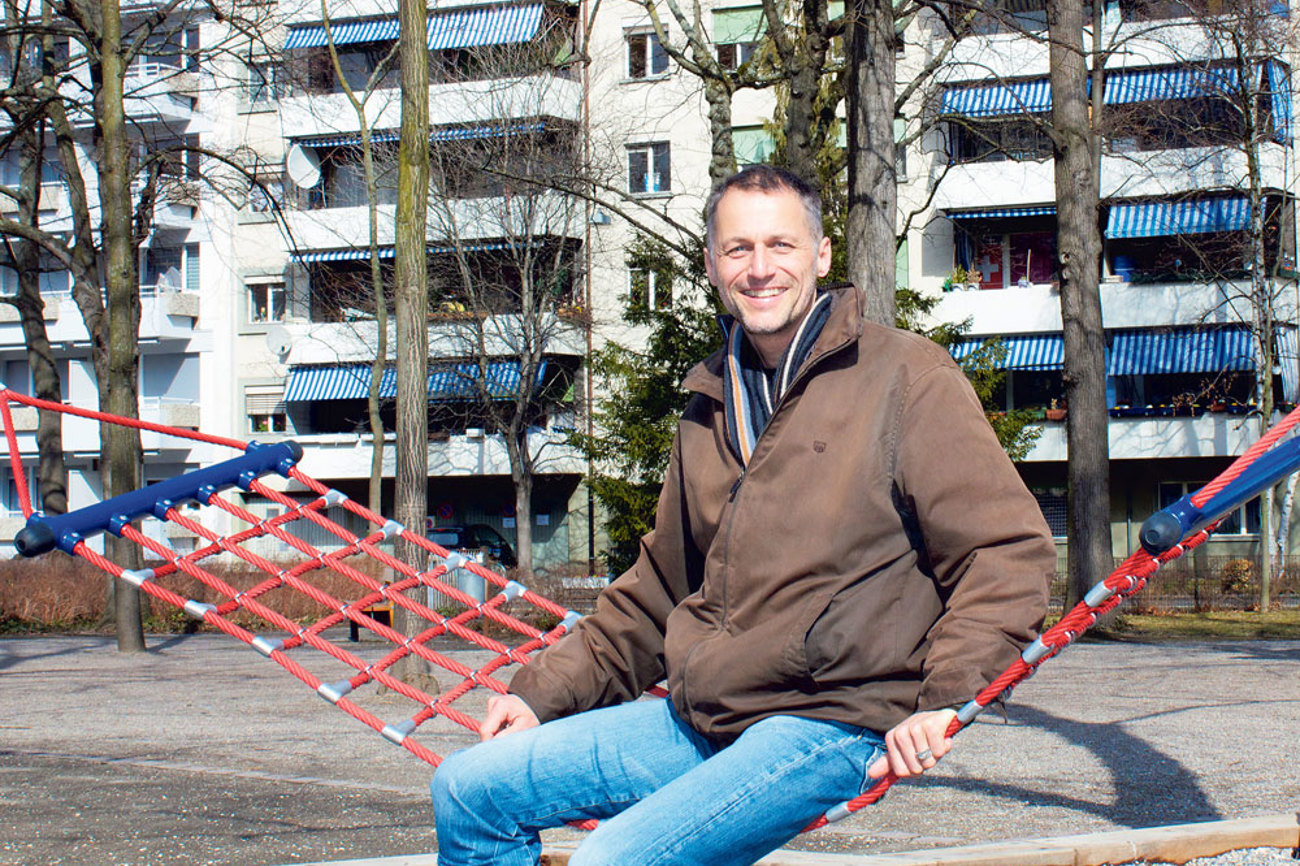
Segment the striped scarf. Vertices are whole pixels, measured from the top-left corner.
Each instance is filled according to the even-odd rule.
[[[800,368],[807,359],[830,314],[831,295],[823,292],[818,294],[774,371],[767,372],[734,317],[727,316],[720,320],[726,339],[726,362],[724,366],[724,398],[727,435],[732,448],[744,466],[748,466],[758,439]]]

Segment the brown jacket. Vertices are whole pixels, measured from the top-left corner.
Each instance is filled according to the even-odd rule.
[[[860,292],[843,290],[812,353],[761,435],[746,472],[728,446],[724,427],[720,353],[690,371],[684,385],[694,393],[681,419],[652,534],[643,539],[638,563],[602,592],[595,614],[517,673],[511,687],[544,720],[634,698],[665,677],[677,710],[700,733],[733,736],[767,715],[789,714],[847,722],[883,732],[915,711],[956,705],[973,697],[1033,639],[1044,615],[1056,555],[1042,515],[1001,448],[963,374],[943,349],[921,336],[862,322]]]

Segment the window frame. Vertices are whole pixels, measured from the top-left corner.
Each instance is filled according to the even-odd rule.
[[[245,280],[246,323],[250,325],[272,325],[284,322],[288,317],[289,296],[288,281],[282,277]],[[278,318],[274,314],[275,308],[273,302],[276,286],[279,290],[280,302],[279,308],[280,312]],[[257,291],[265,292],[265,296],[262,303],[257,303],[256,296]],[[259,309],[266,309],[264,317],[257,317],[254,312]]]
[[[629,82],[655,80],[664,78],[671,74],[671,60],[653,28],[642,26],[624,30],[625,59],[624,68],[624,80]],[[656,61],[661,62],[662,68],[656,70]],[[634,44],[639,41],[643,42],[640,48]]]
[[[628,161],[628,172],[627,177],[629,194],[640,197],[670,196],[672,192],[671,171],[671,143],[667,141],[652,141],[627,145]],[[644,167],[638,171],[634,166],[634,156],[639,156],[645,160]],[[634,181],[638,174],[644,177],[643,188],[638,189]],[[662,172],[658,171],[661,155],[663,161]],[[663,184],[659,185],[655,179],[662,176]]]

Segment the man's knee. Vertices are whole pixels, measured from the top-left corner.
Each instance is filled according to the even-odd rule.
[[[480,798],[491,797],[487,790],[492,780],[492,774],[485,771],[481,761],[473,755],[474,749],[470,748],[453,753],[444,759],[435,772],[430,787],[436,818],[441,814],[446,815],[449,811],[462,809],[477,810]]]

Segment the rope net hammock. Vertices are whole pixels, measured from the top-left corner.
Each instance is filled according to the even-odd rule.
[[[435,768],[443,759],[416,736],[458,726],[477,734],[480,721],[464,710],[466,696],[478,690],[504,694],[508,689],[500,674],[565,635],[581,615],[374,512],[302,472],[297,466],[303,451],[295,442],[245,442],[54,403],[0,388],[0,410],[17,497],[27,524],[14,541],[20,554],[33,557],[58,548],[244,643],[280,666],[335,707]],[[1141,529],[1142,546],[957,713],[946,734],[953,736],[1128,597],[1138,592],[1161,566],[1206,541],[1218,519],[1300,467],[1300,437],[1282,441],[1300,421],[1299,408],[1274,427],[1214,481],[1153,516]],[[232,449],[234,457],[62,515],[42,515],[33,510],[22,459],[22,442],[11,417],[14,403]],[[87,540],[106,531],[148,550],[159,565],[127,570],[92,549]],[[449,675],[453,685],[434,696],[394,675],[394,665],[412,654]],[[879,800],[897,779],[891,772],[867,791],[811,822],[807,831],[841,819]],[[379,637],[385,650],[379,658],[365,658],[324,633],[344,623]],[[403,718],[384,720],[360,697],[382,686],[409,702]],[[310,622],[283,615],[273,604],[286,593],[301,594],[324,613]],[[149,521],[169,521],[199,540],[192,551],[181,552],[144,526]],[[418,570],[386,550],[398,537],[428,554],[429,568]],[[168,585],[181,575],[200,582],[216,602],[184,597]],[[326,550],[309,543],[291,529],[303,520],[335,540]],[[418,625],[400,632],[371,614],[387,604]],[[438,649],[450,638],[476,650],[474,668]],[[236,587],[227,575],[232,556],[258,576],[251,586]],[[407,595],[421,586],[454,603],[455,610],[433,608]],[[271,473],[293,482],[308,498],[289,496],[263,481]],[[341,508],[367,529],[357,533],[326,515]],[[460,584],[464,573],[483,580],[483,601]],[[264,556],[268,538],[292,559]],[[247,527],[223,536],[204,523]],[[591,829],[594,820],[574,825]]]

